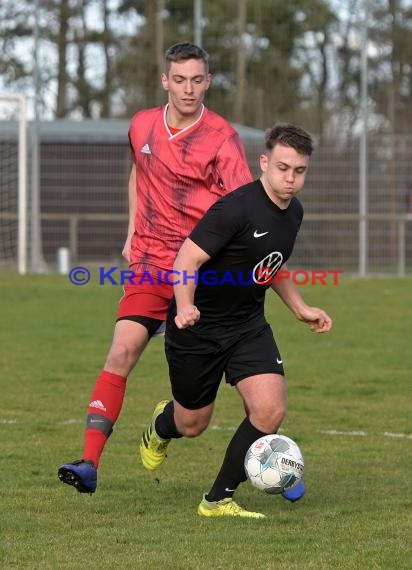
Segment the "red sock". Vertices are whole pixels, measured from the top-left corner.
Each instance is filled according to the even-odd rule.
[[[92,460],[97,469],[103,449],[121,410],[125,393],[127,378],[107,371],[103,370],[98,378],[91,396],[88,411],[87,425],[85,435],[85,441],[84,450],[82,458]]]

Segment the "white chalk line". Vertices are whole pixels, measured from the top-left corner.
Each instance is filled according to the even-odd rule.
[[[365,431],[349,431],[327,430],[319,430],[319,432],[327,435],[338,436],[361,437],[374,437],[379,436],[392,438],[405,439],[412,439],[412,434],[396,433],[391,432],[373,433]]]
[[[385,437],[403,439],[412,439],[412,434],[387,432],[377,433],[362,431],[354,431],[332,430],[317,430],[318,433],[322,433],[328,435],[335,436],[358,437]],[[210,429],[215,430],[220,430],[233,431],[237,428],[229,427],[224,427],[217,425],[212,425]],[[285,430],[281,429],[280,428],[279,433],[285,433]]]
[[[380,433],[364,431],[357,431],[355,430],[349,431],[329,429],[330,430],[317,430],[318,433],[332,436],[353,437],[385,437],[397,439],[403,439],[412,440],[412,434],[405,433],[383,432]],[[61,425],[83,424],[85,420],[82,418],[71,418],[57,423]],[[220,426],[216,424],[212,424],[209,429],[214,430],[227,431],[231,432],[235,431],[238,427],[224,426]],[[0,424],[4,425],[19,424],[20,422],[16,419],[8,419],[0,418]],[[141,428],[146,426],[140,423],[137,427]],[[283,433],[286,431],[280,428],[279,433]]]

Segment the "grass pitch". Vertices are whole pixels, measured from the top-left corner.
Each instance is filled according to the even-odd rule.
[[[156,401],[170,395],[162,339],[153,340],[130,378],[124,408],[101,462],[98,490],[94,496],[82,495],[57,481],[57,468],[61,463],[81,457],[87,401],[110,344],[120,287],[92,284],[76,288],[64,276],[16,276],[0,273],[0,314],[1,388],[0,407],[1,481],[0,566],[5,569],[162,569],[166,570],[239,569],[410,569],[411,555],[411,467],[412,445],[410,381],[411,373],[411,280],[340,280],[338,286],[304,286],[301,290],[308,302],[324,307],[334,318],[334,330],[327,335],[315,335],[296,320],[273,294],[268,293],[267,312],[280,347],[288,376],[289,413],[281,431],[298,441],[304,454],[307,497],[295,504],[258,492],[245,482],[236,495],[238,502],[268,515],[266,520],[204,520],[195,513],[203,492],[207,491],[221,462],[226,445],[244,415],[236,391],[222,384],[212,425],[199,439],[172,442],[166,463],[155,475],[145,472],[138,459],[138,439]]]

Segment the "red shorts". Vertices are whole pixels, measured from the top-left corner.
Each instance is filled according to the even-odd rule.
[[[147,273],[142,280],[143,274],[136,274],[134,278],[134,284],[127,282],[124,286],[124,293],[120,301],[117,315],[117,319],[124,317],[137,316],[142,316],[152,318],[163,321],[165,321],[169,304],[173,294],[173,285],[163,282],[159,282],[156,277],[151,280],[147,279]]]

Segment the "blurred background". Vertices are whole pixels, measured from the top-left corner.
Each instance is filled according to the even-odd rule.
[[[205,105],[225,116],[241,134],[253,173],[258,176],[258,157],[263,147],[263,131],[278,120],[297,123],[312,133],[317,144],[305,187],[300,196],[306,215],[290,266],[303,269],[340,269],[356,275],[387,274],[403,276],[412,270],[412,0],[151,0],[1,0],[0,5],[0,270],[11,269],[21,273],[55,271],[57,249],[68,248],[72,263],[121,263],[121,252],[127,229],[127,182],[132,162],[127,137],[129,119],[141,108],[164,104],[166,97],[160,83],[164,52],[173,42],[194,41],[210,53],[210,67],[214,78]]]

